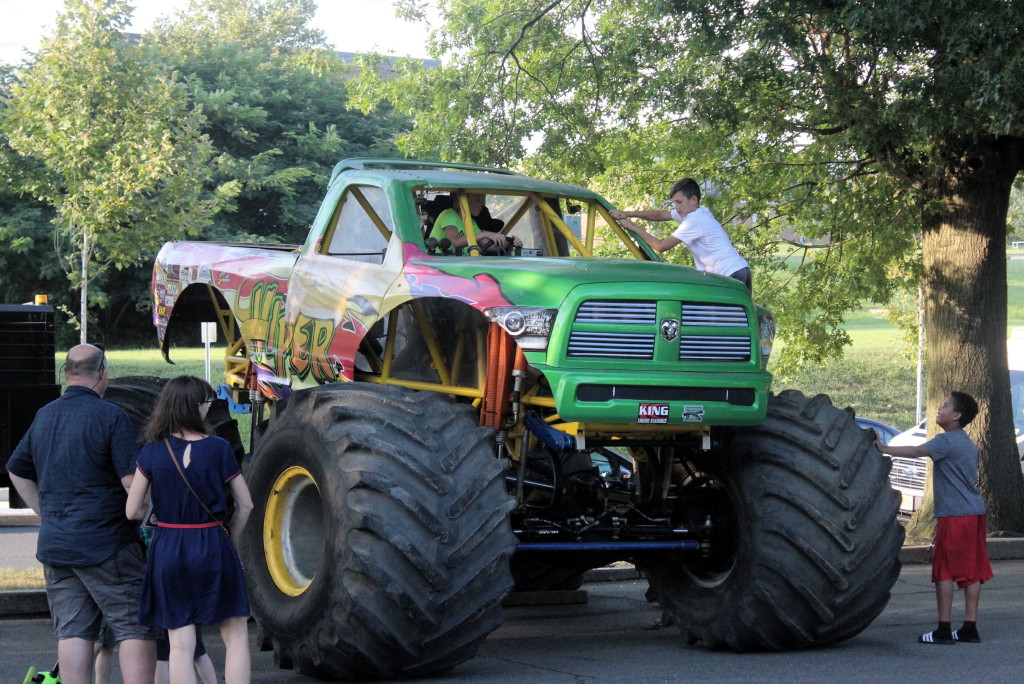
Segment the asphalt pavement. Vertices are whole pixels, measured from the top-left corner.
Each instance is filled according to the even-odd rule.
[[[1024,561],[994,561],[995,578],[982,591],[979,627],[982,643],[945,646],[917,644],[918,635],[935,627],[935,603],[929,568],[924,564],[906,564],[884,612],[862,634],[832,647],[780,653],[730,653],[686,645],[676,628],[650,629],[660,610],[645,600],[646,582],[635,580],[585,583],[587,599],[583,604],[505,608],[503,625],[486,639],[476,657],[442,676],[419,680],[431,684],[598,684],[692,682],[779,684],[865,683],[870,684],[932,684],[943,681],[974,681],[989,684],[1019,684],[1024,670],[1024,650],[1021,645],[1024,598]],[[52,666],[55,644],[49,621],[44,618],[0,619],[0,682],[21,682],[29,666]],[[275,669],[271,653],[255,650],[255,627],[250,626],[254,683],[291,684],[316,681],[287,670]],[[215,634],[207,634],[205,640],[217,668],[223,669],[223,646]],[[962,618],[962,601],[958,593],[954,609],[954,620]],[[114,684],[123,684],[115,665]]]
[[[995,684],[1024,681],[1024,650],[1021,645],[1024,610],[1024,539],[989,539],[995,578],[983,587],[979,625],[983,643],[940,646],[917,644],[918,635],[935,627],[935,597],[924,547],[907,547],[900,553],[904,566],[887,608],[862,634],[832,647],[784,653],[735,654],[686,645],[675,627],[651,629],[661,612],[644,598],[647,585],[630,566],[588,572],[583,604],[505,607],[503,625],[485,640],[477,656],[445,675],[422,680],[431,684],[471,682],[478,684],[618,684],[622,682],[700,682],[801,684],[843,682],[921,684],[964,679]],[[21,682],[29,667],[49,668],[55,659],[55,643],[43,591],[0,592],[0,682]],[[0,504],[0,567],[39,564],[34,560],[36,524],[30,513],[10,511]],[[276,669],[271,653],[256,650],[255,626],[250,624],[254,683],[315,682],[291,671]],[[223,668],[223,645],[212,632],[205,641],[219,670]],[[962,594],[958,593],[954,605],[954,623],[962,619]],[[112,684],[122,684],[115,661]]]

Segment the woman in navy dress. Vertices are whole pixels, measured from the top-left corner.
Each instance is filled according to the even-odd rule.
[[[171,683],[196,683],[193,661],[197,625],[219,625],[226,650],[225,678],[229,684],[249,682],[251,671],[247,622],[250,611],[241,564],[232,539],[238,539],[252,508],[251,497],[228,442],[211,434],[204,418],[216,396],[208,383],[194,376],[179,376],[167,382],[145,429],[146,444],[137,460],[137,471],[127,498],[126,511],[130,519],[143,519],[147,509],[147,494],[151,494],[157,528],[152,539],[140,603],[139,625],[167,628],[170,645],[169,667]],[[226,492],[229,488],[236,507],[230,523],[230,538],[213,516],[222,520],[227,511]],[[187,477],[194,494],[181,476]]]

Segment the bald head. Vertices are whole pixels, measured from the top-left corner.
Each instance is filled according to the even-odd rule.
[[[82,385],[94,387],[100,379],[106,375],[106,359],[103,350],[91,344],[80,344],[70,349],[67,355],[64,367],[64,372],[69,385]]]

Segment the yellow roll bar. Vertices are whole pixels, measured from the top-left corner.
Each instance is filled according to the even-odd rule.
[[[386,241],[390,241],[391,235],[391,230],[387,227],[357,186],[353,186],[351,189],[353,195],[370,218]]]
[[[533,195],[535,201],[542,211],[565,238],[570,242],[580,255],[587,257],[591,256],[590,250],[586,248],[572,232],[559,214],[545,201],[537,195]]]

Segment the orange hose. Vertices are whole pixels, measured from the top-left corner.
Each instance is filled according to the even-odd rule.
[[[495,392],[497,424],[496,428],[503,427],[509,410],[511,389],[513,379],[511,375],[514,349],[518,347],[507,333],[502,332],[499,359],[499,367],[496,375],[497,387]]]
[[[488,330],[486,374],[486,383],[479,421],[480,425],[499,429],[503,426],[510,405],[511,371],[513,364],[513,352],[520,350],[509,335],[496,323],[491,323]],[[522,362],[525,369],[525,356]]]
[[[527,368],[527,362],[524,353],[519,345],[515,345],[515,350],[514,370],[525,372]]]
[[[487,345],[487,355],[484,394],[478,423],[482,426],[493,426],[494,395],[497,369],[496,358],[498,352],[499,342],[498,333],[502,331],[497,323],[491,323],[488,328]]]

